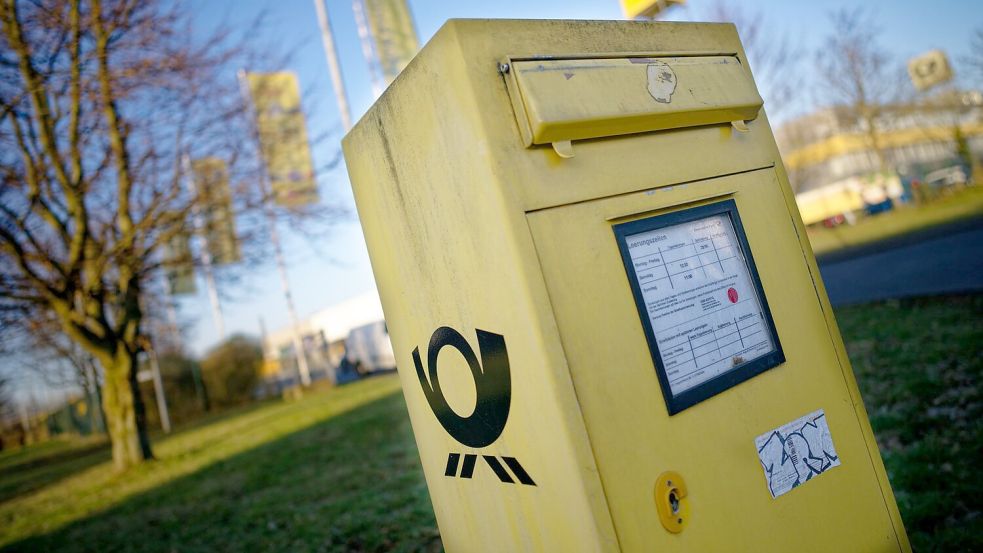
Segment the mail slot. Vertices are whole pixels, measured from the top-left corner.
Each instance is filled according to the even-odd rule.
[[[397,359],[399,376],[444,546],[450,551],[910,551],[907,538],[773,135],[735,29],[725,24],[557,21],[450,21],[441,29],[343,141],[358,211]]]
[[[736,56],[677,56],[667,58],[649,57],[565,59],[561,60],[515,60],[509,66],[516,84],[517,114],[527,144],[542,144],[746,120],[755,119],[763,103],[751,78]]]

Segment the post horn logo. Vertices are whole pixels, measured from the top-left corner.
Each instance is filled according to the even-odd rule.
[[[457,331],[449,327],[440,327],[432,334],[427,353],[427,365],[429,370],[425,372],[418,347],[413,350],[412,355],[418,377],[425,396],[437,419],[450,436],[463,445],[473,448],[482,448],[493,444],[503,432],[510,411],[511,395],[510,367],[504,337],[498,334],[476,329],[481,363],[468,341]],[[459,351],[469,366],[475,384],[477,399],[474,411],[468,417],[462,417],[451,409],[441,389],[437,371],[437,360],[440,352],[446,345]],[[485,462],[502,483],[515,483],[515,479],[526,486],[536,484],[515,457],[501,457],[481,455]],[[462,465],[462,453],[450,452],[444,476],[458,477],[458,465],[461,465],[460,478],[472,478],[478,454],[466,453]],[[503,466],[503,462],[511,470],[512,474]]]

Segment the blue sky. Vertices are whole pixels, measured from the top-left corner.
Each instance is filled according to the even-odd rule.
[[[972,30],[983,27],[983,10],[975,0],[929,2],[905,0],[835,1],[743,0],[746,11],[761,13],[769,30],[786,32],[811,53],[831,30],[827,13],[841,7],[867,6],[877,18],[881,27],[881,44],[901,60],[933,48],[943,49],[955,60],[968,53]],[[304,106],[311,135],[341,127],[320,39],[313,0],[213,0],[188,2],[202,34],[223,22],[234,24],[248,22],[264,9],[269,16],[262,40],[297,49],[294,60],[288,69],[296,72],[306,93]],[[297,236],[287,235],[286,253],[293,293],[301,317],[375,287],[358,221],[354,218],[336,226],[330,236],[313,246]],[[622,19],[618,0],[529,0],[463,1],[408,0],[421,43],[429,39],[447,18],[533,18]],[[275,266],[271,263],[254,269],[238,287],[221,290],[229,299],[222,303],[227,331],[258,335],[260,316],[270,330],[286,326],[288,318]],[[373,101],[367,65],[361,53],[350,0],[327,0],[354,120],[358,119]],[[193,350],[200,353],[216,343],[218,338],[204,291],[180,302],[182,318],[193,323],[187,338]],[[320,178],[321,197],[355,210],[344,166]],[[670,14],[669,19],[692,20],[716,0],[688,0],[687,6]],[[339,146],[333,141],[316,147],[313,155],[318,166],[331,158]]]

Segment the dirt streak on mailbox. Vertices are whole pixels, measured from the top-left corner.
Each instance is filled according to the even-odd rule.
[[[868,420],[742,46],[733,25],[625,22],[448,21],[344,140],[344,151],[426,478],[445,547],[450,551],[906,551],[910,549]]]

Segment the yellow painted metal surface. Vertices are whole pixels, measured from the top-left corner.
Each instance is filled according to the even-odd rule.
[[[450,21],[442,28],[345,139],[344,150],[416,440],[444,544],[448,551],[909,551],[904,531],[766,116],[762,112],[740,133],[728,122],[684,124],[670,130],[626,130],[630,123],[595,124],[589,139],[567,134],[575,157],[561,158],[551,145],[531,145],[532,126],[514,64],[532,60],[670,59],[720,55],[737,60],[736,88],[753,82],[734,27],[716,24],[542,21]],[[782,363],[670,416],[612,229],[618,224],[731,200],[740,215],[785,356]],[[818,408],[824,409],[841,464],[773,500],[757,454],[755,438]],[[685,522],[673,533],[661,524],[659,477],[672,470],[685,479]],[[536,96],[536,114],[552,113],[549,94]],[[617,119],[618,108],[599,104],[595,112]],[[647,81],[624,98],[645,98]],[[561,105],[589,107],[589,103],[554,97]],[[573,92],[604,102],[591,88]]]

